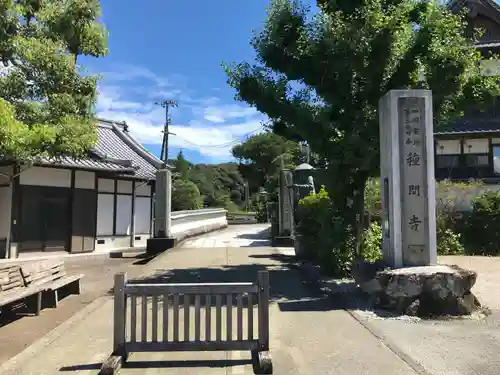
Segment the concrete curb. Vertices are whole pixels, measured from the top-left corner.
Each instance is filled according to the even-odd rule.
[[[34,256],[25,256],[17,258],[9,259],[0,259],[0,264],[20,263],[47,260],[51,260],[55,259],[59,260],[63,260],[66,262],[86,260],[92,260],[102,258],[118,258],[123,257],[124,254],[143,253],[146,251],[146,247],[139,247],[137,248],[126,248],[119,250],[114,250],[107,252],[92,252],[77,254],[68,253],[64,252],[53,254],[38,254]]]
[[[11,372],[19,369],[19,365],[25,362],[30,358],[35,356],[39,352],[56,340],[72,327],[82,321],[87,316],[102,306],[111,299],[111,296],[101,296],[83,308],[70,318],[59,325],[41,338],[7,361],[0,366],[0,374],[8,375],[10,370],[12,375],[13,375],[17,372]]]
[[[371,324],[367,320],[362,318],[361,315],[354,311],[347,309],[345,310],[360,324],[397,356],[407,364],[419,375],[432,375],[425,367],[405,353],[398,345],[388,338],[378,329]],[[307,261],[302,261],[299,265],[299,269],[308,280],[313,283],[327,295],[345,300],[344,293],[332,291],[329,286],[324,280],[323,276],[320,272],[319,267]]]

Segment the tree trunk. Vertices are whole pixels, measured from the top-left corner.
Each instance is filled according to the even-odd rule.
[[[361,253],[363,240],[365,212],[365,189],[368,178],[366,174],[361,173],[354,178],[353,187],[353,212],[355,216],[355,254],[357,258],[361,256]]]

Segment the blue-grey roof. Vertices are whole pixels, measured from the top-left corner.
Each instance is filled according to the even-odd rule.
[[[42,165],[60,166],[73,168],[117,173],[118,176],[125,176],[145,180],[154,180],[156,170],[164,167],[164,163],[158,158],[147,150],[135,139],[130,135],[126,123],[122,123],[99,119],[97,131],[98,138],[95,147],[90,150],[88,156],[85,158],[76,159],[68,157],[45,159],[41,161]]]
[[[45,165],[56,166],[70,167],[92,171],[104,171],[124,173],[130,173],[132,174],[136,171],[131,167],[121,165],[91,157],[75,159],[67,156],[61,156],[63,157],[51,158],[45,158],[41,160],[40,164]]]
[[[436,135],[472,134],[496,133],[500,133],[500,117],[495,116],[495,114],[492,110],[485,113],[476,115],[467,115],[463,117],[434,133]]]

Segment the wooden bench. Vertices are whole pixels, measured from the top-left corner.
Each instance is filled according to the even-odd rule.
[[[27,288],[24,282],[20,265],[0,265],[0,307],[5,307],[13,304],[13,303],[21,301],[28,297],[35,296],[37,297],[37,304],[36,315],[40,315],[40,309],[37,307],[41,306],[42,290],[41,288]]]
[[[59,290],[65,288],[71,294],[80,294],[80,279],[84,276],[83,274],[73,275],[67,275],[63,261],[58,260],[56,261],[45,261],[25,263],[13,265],[0,265],[0,307],[8,306],[32,296],[36,296],[36,300],[35,315],[39,315],[42,308],[42,299],[44,294],[51,293],[52,307],[57,307],[59,300]]]
[[[71,275],[67,275],[63,260],[58,260],[56,261],[43,261],[35,263],[23,264],[21,266],[21,272],[26,288],[42,289],[46,293],[48,292],[52,294],[53,307],[58,307],[59,297],[58,291],[64,287],[70,294],[80,294],[80,279],[84,276],[83,274]]]

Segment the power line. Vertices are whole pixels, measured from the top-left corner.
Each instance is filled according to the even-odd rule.
[[[222,144],[214,145],[200,145],[192,142],[174,133],[170,132],[169,134],[177,137],[178,138],[191,145],[194,146],[202,148],[221,148],[230,146],[239,142],[241,142],[241,138],[242,138],[246,137],[263,129],[262,125],[261,127],[258,128],[252,131],[245,134],[239,138]]]

